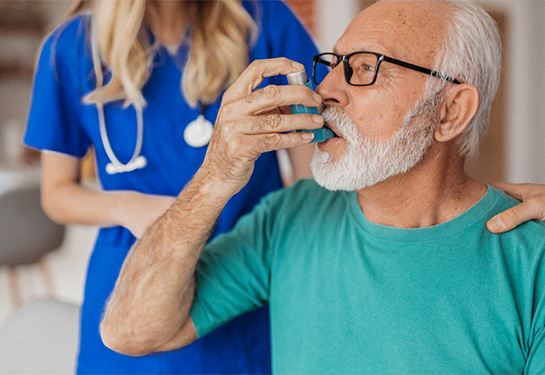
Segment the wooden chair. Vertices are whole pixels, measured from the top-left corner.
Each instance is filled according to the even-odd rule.
[[[37,264],[43,277],[45,286],[48,296],[53,297],[55,293],[51,275],[44,258],[46,254],[60,247],[63,241],[65,230],[64,226],[55,223],[48,218],[43,211],[40,204],[40,187],[28,187],[9,191],[0,195],[0,265],[8,266],[8,274],[12,304],[16,307],[21,306],[22,300],[18,281],[17,266],[32,264]]]

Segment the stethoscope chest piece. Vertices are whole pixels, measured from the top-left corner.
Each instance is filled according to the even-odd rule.
[[[202,113],[198,118],[188,124],[185,129],[183,135],[185,141],[190,147],[198,148],[206,146],[210,141],[212,136],[213,130],[213,124],[208,120],[207,120]]]

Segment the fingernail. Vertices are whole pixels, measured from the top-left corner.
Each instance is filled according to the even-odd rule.
[[[502,230],[505,225],[502,220],[499,216],[494,216],[490,221],[489,226],[491,230],[497,231]]]
[[[303,139],[304,140],[309,141],[313,139],[314,138],[314,134],[309,132],[301,132],[301,136]]]
[[[315,93],[313,93],[313,98],[316,103],[321,104],[322,102],[322,98],[319,94]]]
[[[304,69],[304,66],[298,63],[294,62],[293,61],[291,65],[295,68],[298,69],[302,70],[300,69]]]
[[[313,114],[312,119],[315,123],[319,124],[323,123],[323,117],[318,115],[314,115]]]

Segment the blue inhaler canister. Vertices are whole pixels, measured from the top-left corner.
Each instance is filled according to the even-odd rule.
[[[304,70],[299,72],[293,73],[287,75],[288,85],[304,85],[313,90],[313,85],[311,80],[307,79],[306,73]],[[323,142],[331,138],[336,137],[332,130],[323,127],[319,129],[309,130],[297,130],[300,131],[310,132],[314,134],[314,137],[311,143],[316,142]],[[301,105],[290,105],[290,110],[292,114],[304,113],[313,114],[319,114],[317,107],[308,107]]]

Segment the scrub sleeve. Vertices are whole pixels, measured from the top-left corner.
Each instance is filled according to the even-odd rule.
[[[30,111],[24,141],[29,146],[44,151],[52,151],[79,158],[85,155],[91,144],[95,149],[98,178],[103,191],[130,190],[151,194],[176,196],[190,180],[203,161],[206,148],[192,148],[183,141],[183,129],[200,114],[200,108],[190,108],[180,93],[181,72],[187,57],[187,43],[182,43],[175,55],[171,55],[160,45],[154,58],[152,74],[142,90],[147,102],[144,112],[144,137],[142,151],[148,162],[146,167],[132,172],[109,175],[104,170],[109,161],[100,137],[97,111],[94,106],[82,104],[83,97],[94,89],[93,69],[89,44],[90,16],[78,16],[62,24],[43,44],[36,71]],[[270,373],[270,336],[268,307],[261,308],[237,318],[183,349],[136,358],[118,354],[103,346],[99,333],[99,324],[104,305],[113,288],[123,261],[135,239],[129,231],[121,227],[101,228],[89,262],[81,315],[81,333],[77,373],[151,373]],[[278,57],[287,57],[306,65],[307,72],[311,72],[311,57],[317,53],[316,47],[306,31],[283,2],[279,1],[242,2],[256,22],[260,30],[259,38],[252,48],[250,60]],[[247,186],[228,203],[217,224],[213,236],[231,229],[238,217],[250,211],[260,198],[282,186],[276,153],[265,153],[257,160],[254,172]],[[132,107],[124,109],[119,101],[104,105],[107,133],[112,149],[122,164],[130,160],[136,143],[136,113]],[[205,108],[205,117],[214,123],[220,105],[219,101]],[[264,80],[262,86],[270,84],[285,85],[285,77],[272,77]]]

